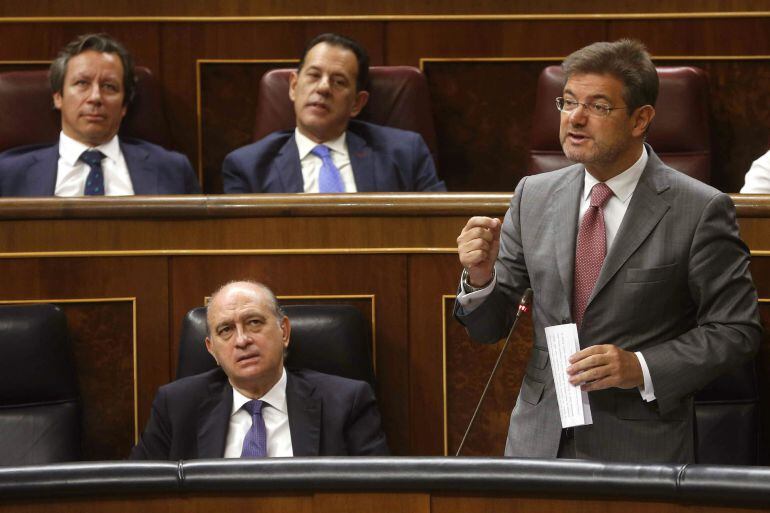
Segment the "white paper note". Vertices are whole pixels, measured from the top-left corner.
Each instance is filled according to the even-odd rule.
[[[563,428],[592,424],[590,405],[587,392],[581,391],[580,387],[569,383],[566,368],[570,365],[568,359],[571,355],[580,350],[577,328],[575,324],[564,324],[545,328],[550,361],[561,419]]]

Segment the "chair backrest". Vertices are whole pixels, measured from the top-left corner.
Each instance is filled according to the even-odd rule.
[[[0,73],[0,108],[4,122],[0,124],[0,151],[25,145],[53,143],[57,142],[61,126],[59,112],[54,108],[47,70],[34,70],[30,71],[16,71]],[[149,69],[139,66],[135,70],[137,81],[136,94],[121,125],[120,135],[140,138],[168,148],[171,144],[171,138],[168,124],[162,106],[163,104],[159,85]]]
[[[80,425],[77,387],[66,320],[61,310],[53,305],[0,306],[0,417],[0,465],[19,465],[42,464],[78,460],[80,455]]]
[[[375,386],[370,330],[367,322],[359,310],[349,305],[288,305],[283,307],[290,320],[291,328],[290,342],[285,365],[289,368],[304,368],[364,381]],[[216,363],[205,347],[206,329],[206,307],[198,307],[189,311],[183,320],[181,334],[176,379],[204,372],[215,367]]]
[[[700,464],[717,464],[754,465],[758,463],[759,447],[759,396],[754,359],[739,368],[734,369],[716,379],[695,395],[696,437],[696,462]]]
[[[374,66],[370,68],[368,91],[370,95],[368,103],[356,119],[386,126],[408,130],[420,133],[428,146],[435,160],[437,153],[437,140],[434,125],[429,91],[425,77],[417,68],[406,66]],[[288,96],[290,74],[295,69],[275,69],[263,75],[258,90],[254,136],[254,142],[275,131],[292,129],[296,126],[294,107]]]
[[[711,153],[708,96],[708,80],[704,71],[696,67],[657,67],[660,83],[659,95],[656,104],[656,115],[652,122],[647,139],[659,157],[668,165],[688,175],[708,183],[711,177]],[[556,108],[555,98],[563,94],[564,74],[560,66],[549,66],[542,71],[538,83],[531,135],[531,142],[528,169],[529,175],[561,168],[572,163],[564,156],[559,140],[560,114]]]

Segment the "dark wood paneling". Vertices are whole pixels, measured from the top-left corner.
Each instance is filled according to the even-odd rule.
[[[157,387],[169,381],[168,365],[169,353],[167,266],[165,258],[86,258],[0,259],[2,279],[0,283],[0,299],[5,300],[38,300],[43,301],[70,300],[74,303],[60,303],[67,315],[73,340],[82,404],[84,458],[92,459],[121,459],[126,457],[134,439],[135,416],[134,377],[134,336],[137,342],[137,365],[139,424],[142,428],[148,417],[150,405]],[[136,333],[134,333],[134,306],[130,298],[136,298]]]
[[[410,389],[412,454],[444,455],[444,379],[443,356],[445,337],[436,336],[443,333],[445,321],[449,330],[459,325],[445,311],[445,296],[454,294],[461,269],[457,256],[453,254],[437,255],[410,255],[409,260],[409,357],[411,372],[411,385]],[[463,226],[458,222],[457,234]]]
[[[549,62],[451,62],[426,62],[424,68],[432,97],[439,144],[439,161],[442,177],[451,191],[513,191],[517,182],[526,175],[529,138],[537,81],[541,71]]]
[[[649,0],[641,4],[634,0],[595,0],[580,2],[568,0],[548,0],[535,3],[525,0],[477,0],[471,4],[462,0],[423,0],[418,2],[363,0],[343,2],[321,2],[309,0],[288,3],[280,1],[246,2],[238,0],[223,0],[199,2],[190,2],[183,0],[167,0],[160,2],[149,0],[117,0],[107,3],[96,0],[75,0],[64,3],[54,1],[35,0],[24,2],[3,2],[0,6],[0,16],[281,16],[390,14],[394,15],[415,14],[482,14],[542,13],[651,12],[717,12],[747,10],[768,10],[765,0],[702,0],[695,2],[688,0]]]
[[[59,304],[66,315],[74,354],[82,405],[82,457],[86,460],[118,460],[126,457],[126,449],[134,444],[134,355],[133,302],[124,300],[104,303],[71,303]]]
[[[221,170],[223,160],[229,152],[253,142],[256,100],[259,83],[263,74],[272,69],[296,66],[296,63],[285,61],[281,63],[200,63],[201,128],[203,156],[203,181],[205,190],[214,193],[223,193]],[[287,96],[286,103],[290,102]]]

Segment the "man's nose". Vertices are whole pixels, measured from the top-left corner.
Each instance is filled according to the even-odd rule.
[[[101,91],[99,83],[93,83],[90,88],[88,96],[88,101],[97,103],[101,103]]]
[[[584,103],[579,103],[576,108],[569,113],[569,120],[571,124],[576,125],[582,125],[586,122],[588,115],[587,107]]]
[[[329,76],[325,75],[322,75],[317,85],[317,90],[323,92],[327,92],[329,91],[331,87],[330,80]]]
[[[251,338],[247,331],[246,332],[242,326],[236,326],[236,335],[235,342],[237,347],[244,347],[248,346],[251,342]]]

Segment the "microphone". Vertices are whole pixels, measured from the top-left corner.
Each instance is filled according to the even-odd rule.
[[[507,337],[486,383],[474,412],[461,441],[455,456],[459,456],[468,435],[482,404],[494,375],[498,368],[511,338],[514,332],[521,315],[530,311],[530,305],[532,298],[533,292],[531,288],[527,288],[520,300],[514,321]]]

